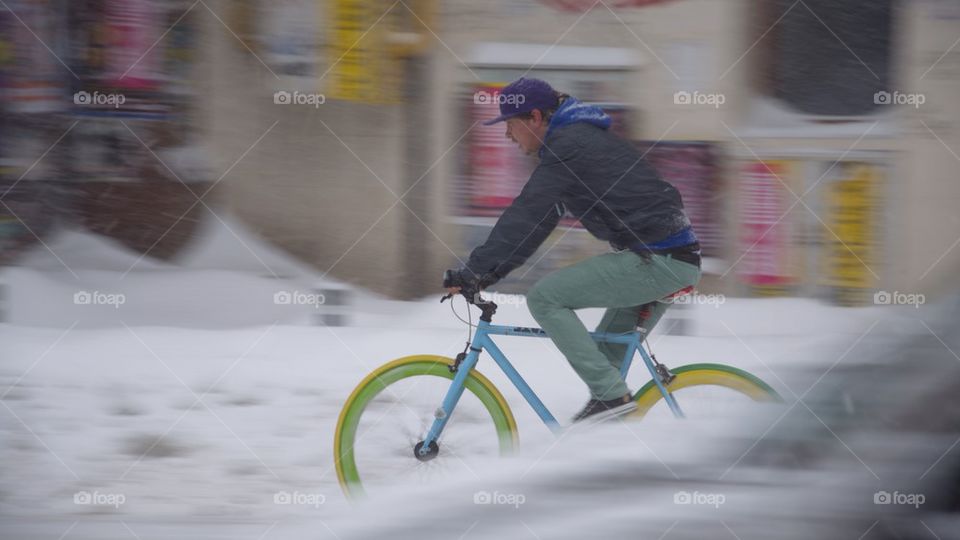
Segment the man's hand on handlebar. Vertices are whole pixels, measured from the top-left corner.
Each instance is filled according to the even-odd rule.
[[[468,303],[480,307],[482,312],[481,319],[487,322],[491,322],[491,318],[497,309],[497,305],[492,302],[483,300],[480,296],[479,292],[498,280],[489,274],[479,277],[467,269],[445,271],[442,285],[448,293],[441,298],[441,303],[457,294],[464,296]]]
[[[442,286],[447,290],[448,296],[444,298],[459,294],[463,295],[473,302],[480,291],[496,281],[487,275],[479,277],[469,270],[465,268],[463,269],[454,269],[446,270],[444,274]]]
[[[459,294],[466,289],[471,290],[475,289],[479,290],[475,279],[469,279],[473,276],[469,270],[463,269],[449,269],[445,271],[443,278],[443,286],[447,291],[449,296]]]

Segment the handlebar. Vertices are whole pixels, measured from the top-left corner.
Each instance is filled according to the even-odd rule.
[[[496,303],[483,299],[480,295],[480,289],[475,289],[461,288],[458,294],[464,297],[468,304],[476,306],[480,308],[481,312],[480,320],[488,322],[492,322],[492,317],[496,312],[498,307]],[[453,293],[448,293],[441,298],[441,303],[453,297]]]

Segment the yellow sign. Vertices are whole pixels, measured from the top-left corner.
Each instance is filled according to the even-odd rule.
[[[863,163],[844,163],[840,178],[832,183],[827,192],[827,223],[832,231],[825,230],[825,243],[826,285],[849,289],[866,289],[873,286],[873,274],[869,267],[876,261],[875,250],[877,192],[880,173],[877,167]]]
[[[329,71],[325,77],[329,83],[327,97],[341,100],[388,104],[402,101],[400,81],[403,75],[402,57],[423,52],[435,31],[431,26],[434,0],[413,0],[393,4],[363,0],[333,0],[331,12],[328,55]]]

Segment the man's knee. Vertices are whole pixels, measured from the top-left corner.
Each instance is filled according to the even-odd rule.
[[[532,314],[536,315],[544,312],[550,307],[554,305],[548,293],[548,288],[542,279],[531,287],[526,296],[527,304]]]

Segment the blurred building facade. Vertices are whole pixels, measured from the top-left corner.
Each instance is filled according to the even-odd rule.
[[[611,2],[517,0],[378,3],[342,0],[273,2],[216,0],[199,4],[171,3],[133,2],[151,16],[115,13],[118,27],[138,27],[141,34],[122,58],[109,57],[116,44],[85,54],[119,66],[135,62],[150,43],[170,61],[155,89],[119,87],[102,64],[89,68],[101,86],[91,87],[79,61],[67,60],[75,78],[8,14],[0,22],[21,32],[11,41],[46,67],[53,82],[36,82],[34,94],[65,83],[65,97],[84,90],[129,94],[142,110],[103,111],[108,127],[91,126],[90,111],[68,101],[55,112],[23,111],[5,101],[4,132],[16,125],[40,132],[23,138],[37,147],[5,149],[5,181],[21,199],[6,197],[7,263],[15,263],[15,237],[28,244],[49,226],[51,211],[16,209],[39,205],[33,190],[72,158],[46,157],[17,183],[34,159],[67,128],[95,131],[115,154],[137,156],[118,179],[103,172],[104,164],[58,179],[66,188],[39,197],[75,209],[65,215],[152,255],[175,257],[178,237],[189,242],[189,223],[227,212],[325,274],[396,297],[414,297],[435,292],[442,269],[456,265],[480,241],[535,165],[502,139],[502,126],[483,127],[476,122],[491,115],[498,86],[521,75],[542,77],[564,92],[605,105],[620,132],[638,143],[661,173],[680,187],[708,256],[702,289],[726,294],[819,296],[841,304],[872,303],[878,290],[936,294],[952,288],[960,257],[960,186],[955,175],[960,156],[960,47],[960,11],[954,2],[710,0]],[[571,223],[557,231],[531,261],[502,285],[518,292],[548,271],[607,248]],[[9,5],[25,13],[39,3],[64,9],[69,18],[42,24],[70,27],[71,41],[48,40],[61,58],[105,32],[63,3],[19,1]],[[21,60],[13,55],[8,86],[22,92]],[[110,11],[111,2],[90,2],[86,9]],[[63,146],[84,156],[83,139]],[[170,50],[176,36],[189,47]]]

